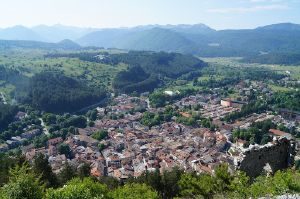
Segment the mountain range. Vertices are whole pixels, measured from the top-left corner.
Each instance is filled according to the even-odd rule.
[[[59,25],[49,26],[41,25],[30,28],[22,26],[16,26],[4,29],[0,29],[0,40],[25,40],[54,43],[64,40],[69,42],[74,41],[73,45],[77,47],[76,43],[84,47],[89,46],[109,48],[116,48],[132,50],[140,50],[161,51],[194,54],[201,56],[237,56],[256,55],[262,53],[273,53],[300,52],[300,25],[289,23],[281,23],[260,27],[253,29],[231,30],[215,30],[203,24],[188,25],[184,24],[178,25],[153,25],[139,26],[131,28],[115,28],[105,29],[83,28]]]

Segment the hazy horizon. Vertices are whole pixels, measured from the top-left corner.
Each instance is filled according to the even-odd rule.
[[[125,28],[123,29],[129,28],[127,29],[133,28],[145,26],[168,26],[168,25],[172,26],[187,25],[192,25],[190,26],[196,25],[200,25],[200,24],[208,26],[210,28],[217,30],[229,30],[227,29],[233,30],[237,30],[242,29],[240,30],[247,29],[254,29],[260,27],[276,24],[282,24],[288,23],[300,25],[300,23],[294,23],[290,22],[286,21],[288,22],[284,22],[265,24],[254,27],[244,28],[233,28],[235,27],[230,28],[218,29],[207,24],[201,23],[202,22],[190,24],[181,24],[183,23],[177,24],[146,24],[130,26],[116,27],[94,27],[76,26],[64,24],[40,24],[32,26],[28,26],[21,24],[17,24],[10,26],[4,27],[0,27],[0,29],[4,29],[16,27],[20,26],[28,28],[34,28],[40,26],[44,26],[53,27],[58,26],[74,28],[91,29],[120,29]]]
[[[50,26],[57,24],[62,24],[66,26],[70,26],[88,28],[109,28],[132,27],[155,24],[164,25],[170,24],[174,25],[181,24],[196,24],[201,23],[218,30],[225,29],[250,29],[266,25],[286,22],[300,24],[300,0],[228,0],[225,2],[221,0],[205,0],[201,1],[195,0],[184,1],[178,0],[166,0],[162,1],[156,0],[128,0],[130,1],[112,0],[108,1],[102,0],[32,0],[23,1],[15,0],[6,1],[0,0],[1,4],[0,11],[1,14],[0,27],[5,28],[19,25],[31,27],[43,24]]]

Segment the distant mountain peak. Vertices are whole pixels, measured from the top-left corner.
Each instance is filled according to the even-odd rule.
[[[21,25],[15,25],[17,26],[10,27],[3,29],[1,29],[0,34],[0,39],[9,40],[24,40],[41,41],[45,41],[45,39],[31,29]]]
[[[190,34],[199,34],[215,32],[217,30],[215,30],[204,24],[200,23],[196,24],[185,24],[171,25],[161,26],[162,28],[166,28],[178,32]]]
[[[259,27],[256,29],[261,30],[299,30],[300,32],[300,24],[288,23],[280,23],[276,24],[273,24],[265,26]]]
[[[81,46],[75,42],[69,39],[65,39],[57,43],[58,44],[65,47],[73,49],[79,48],[77,49],[81,48]]]

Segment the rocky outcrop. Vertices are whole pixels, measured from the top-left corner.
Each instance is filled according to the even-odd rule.
[[[280,169],[284,169],[294,164],[294,157],[296,153],[296,143],[294,140],[284,137],[280,137],[282,138],[275,139],[273,143],[271,143],[261,146],[253,146],[242,152],[238,158],[236,158],[235,163],[236,168],[245,172],[248,176],[253,177],[259,176],[263,171],[273,173]]]

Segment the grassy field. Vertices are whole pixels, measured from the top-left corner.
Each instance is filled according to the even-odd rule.
[[[268,84],[269,88],[275,92],[283,92],[292,91],[293,89],[280,86],[272,84]]]
[[[239,70],[235,68],[243,67],[242,68],[246,67],[251,68],[257,68],[268,69],[274,71],[278,73],[289,75],[294,81],[300,81],[300,66],[277,65],[258,64],[252,63],[251,64],[239,62],[243,58],[239,58],[235,57],[236,58],[202,58],[202,59],[210,64],[210,67],[212,67],[217,71],[221,69],[226,72],[226,68],[237,70]],[[280,92],[289,91],[293,90],[293,88],[289,88],[277,85],[272,84],[268,84],[271,89],[276,92]]]
[[[124,64],[120,64],[115,66],[79,60],[78,58],[45,58],[44,56],[49,53],[56,53],[61,51],[28,50],[19,49],[12,50],[0,51],[0,64],[8,68],[16,69],[26,76],[30,77],[37,73],[47,70],[55,70],[60,71],[66,75],[83,81],[93,86],[104,86],[110,90],[112,90],[112,81],[115,75],[119,72],[126,69],[128,66]],[[288,74],[295,80],[300,80],[300,66],[285,66],[275,65],[249,64],[240,62],[241,58],[237,57],[231,58],[225,58],[220,57],[216,58],[200,58],[208,63],[210,65],[202,70],[202,75],[198,77],[198,81],[208,81],[211,77],[215,80],[221,80],[227,77],[233,77],[240,68],[248,67],[251,68],[261,68],[273,70],[281,73]],[[193,86],[193,81],[177,80],[172,82],[164,89],[173,90],[178,90],[190,88],[203,89],[201,86]],[[0,92],[3,92],[10,100],[10,96],[14,89],[14,86],[0,80]],[[273,91],[288,91],[292,89],[270,83],[269,86]],[[124,53],[124,51],[117,50],[111,49],[113,50],[98,50],[98,52],[119,53]],[[238,97],[237,93],[233,93],[228,97]],[[75,53],[71,51],[62,51],[62,53]]]
[[[237,57],[229,58],[218,57],[216,58],[199,58],[209,63],[209,66],[202,70],[202,76],[198,77],[198,81],[207,81],[211,78],[214,78],[216,80],[221,80],[227,77],[232,77],[238,70],[246,67],[248,68],[259,69],[259,68],[264,69],[268,69],[273,70],[279,73],[290,74],[290,77],[295,80],[300,80],[300,66],[284,66],[276,65],[254,64],[249,64],[240,62],[241,58]],[[166,89],[171,90],[178,90],[186,88],[195,88],[200,90],[204,88],[198,86],[194,87],[192,81],[189,81],[184,84],[177,84],[176,82],[171,85],[167,86]],[[276,85],[273,83],[268,83],[269,88],[275,92],[279,92],[290,91],[294,89]],[[239,93],[232,93],[227,97],[235,98],[239,97]]]
[[[104,85],[111,89],[111,82],[113,78],[118,72],[127,68],[127,65],[123,64],[120,64],[116,66],[109,65],[84,61],[82,61],[76,58],[46,58],[43,56],[50,52],[39,50],[15,50],[11,51],[0,52],[0,64],[8,68],[18,69],[23,75],[30,77],[37,73],[47,70],[55,70],[62,71],[66,75],[79,79],[84,80],[91,84],[96,85]],[[117,53],[114,49],[111,53]]]
[[[291,77],[297,80],[300,80],[300,66],[296,66],[280,65],[274,65],[260,64],[250,63],[252,64],[247,63],[243,63],[239,61],[243,58],[236,57],[232,58],[222,58],[218,57],[220,58],[200,58],[207,62],[214,65],[218,66],[237,67],[256,67],[267,68],[276,71],[282,71],[282,73],[290,73]]]
[[[178,90],[191,89],[197,89],[199,90],[204,89],[202,87],[198,86],[193,86],[193,83],[191,82],[187,82],[186,84],[180,85],[171,85],[166,87],[165,90],[169,90],[174,91]]]
[[[108,90],[112,90],[112,81],[115,75],[121,71],[126,70],[128,66],[124,64],[119,64],[115,66],[111,65],[97,63],[79,60],[78,58],[45,58],[44,56],[49,53],[56,53],[51,51],[37,50],[15,49],[13,50],[0,51],[0,65],[9,68],[17,70],[24,76],[31,77],[35,74],[39,73],[43,71],[52,70],[59,71],[63,73],[68,76],[74,77],[76,79],[81,80],[92,86],[96,87],[105,86]],[[4,93],[8,101],[11,100],[13,91],[16,90],[14,86],[3,81],[0,81],[0,92]],[[111,53],[121,53],[124,51],[114,50],[100,50],[101,52],[105,51]],[[68,51],[63,51],[63,53],[68,53]]]

